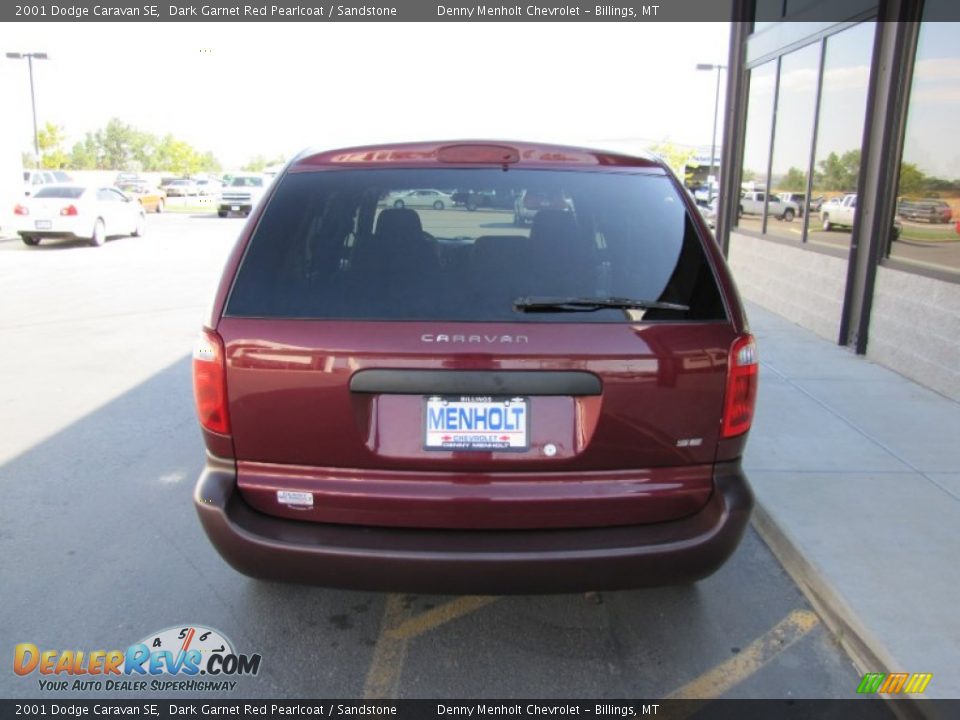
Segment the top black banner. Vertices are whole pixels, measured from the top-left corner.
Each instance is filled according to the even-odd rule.
[[[813,0],[796,13],[783,18],[776,2],[756,3],[752,0],[655,0],[649,3],[615,2],[609,4],[548,0],[486,3],[452,2],[441,0],[333,0],[276,0],[244,2],[229,0],[175,0],[171,2],[156,2],[152,0],[64,0],[4,4],[0,9],[0,22],[107,22],[112,21],[155,22],[199,21],[222,22],[367,22],[589,22],[768,21],[833,22],[858,19],[884,12],[887,5],[876,0]],[[935,12],[924,15],[927,21],[960,21],[960,3],[938,3]],[[896,17],[880,17],[881,20],[896,20]]]

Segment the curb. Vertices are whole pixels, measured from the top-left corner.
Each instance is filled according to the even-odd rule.
[[[779,525],[760,500],[756,498],[751,524],[806,597],[838,643],[846,652],[859,672],[899,672],[901,669],[882,643],[875,638],[821,571],[805,557],[786,529]],[[940,720],[943,716],[936,712],[934,704],[908,696],[894,698],[884,696],[887,705],[900,720]]]

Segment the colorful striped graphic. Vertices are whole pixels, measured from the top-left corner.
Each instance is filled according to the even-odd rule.
[[[923,693],[933,677],[933,673],[867,673],[863,677],[856,693],[865,694],[896,694],[900,693],[915,694]]]

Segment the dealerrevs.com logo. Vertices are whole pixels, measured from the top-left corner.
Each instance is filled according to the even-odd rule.
[[[122,650],[41,649],[34,643],[19,643],[14,650],[14,672],[21,676],[38,675],[39,690],[46,691],[214,691],[235,690],[237,676],[256,676],[260,669],[261,654],[238,654],[228,639],[217,630],[195,625],[172,627],[150,635]]]

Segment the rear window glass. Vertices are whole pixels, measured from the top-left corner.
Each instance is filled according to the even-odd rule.
[[[712,320],[725,318],[722,301],[700,240],[680,196],[667,177],[640,174],[526,170],[475,169],[399,170],[325,170],[284,176],[261,219],[243,259],[228,300],[226,315],[241,317],[536,322],[635,322],[639,320]],[[514,305],[521,299],[620,298],[684,305],[688,309],[635,309],[607,308],[585,312],[522,312]]]
[[[36,198],[48,198],[77,199],[84,193],[84,188],[80,187],[61,186],[43,187],[32,195]]]

